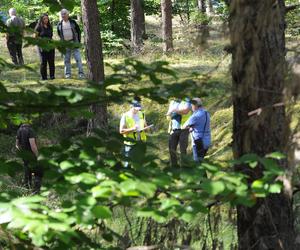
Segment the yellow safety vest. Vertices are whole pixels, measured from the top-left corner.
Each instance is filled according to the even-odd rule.
[[[128,138],[138,141],[136,140],[146,141],[147,137],[146,138],[146,134],[144,130],[140,132],[132,132],[122,135],[126,138]],[[131,128],[135,126],[136,124],[134,119],[127,113],[125,113],[125,122],[126,128]],[[139,126],[141,130],[142,129],[145,127],[145,122],[144,115],[140,110],[138,113],[140,122]],[[125,140],[124,143],[127,145],[133,145],[136,143],[134,142]]]
[[[183,126],[188,119],[189,119],[192,114],[192,113],[191,109],[187,114],[182,115],[181,122],[181,128],[183,128]]]

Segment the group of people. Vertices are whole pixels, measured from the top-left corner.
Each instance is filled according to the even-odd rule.
[[[190,133],[192,140],[193,157],[195,162],[200,163],[204,158],[211,144],[210,117],[210,113],[204,108],[200,98],[187,99],[187,98],[183,100],[172,100],[166,115],[169,120],[169,143],[170,163],[171,167],[177,167],[184,164],[184,158],[187,157],[187,149]],[[24,167],[24,180],[26,188],[33,187],[34,192],[39,192],[43,175],[43,169],[37,164],[38,150],[36,140],[36,136],[30,125],[26,124],[22,124],[17,131],[16,144],[16,148],[21,152],[27,156],[23,157]],[[131,102],[130,110],[124,113],[121,118],[119,132],[124,136],[125,156],[127,160],[124,164],[125,168],[129,166],[129,159],[131,156],[132,149],[136,146],[138,141],[145,142],[147,138],[146,132],[152,125],[148,126],[139,97]],[[179,144],[180,148],[180,156],[181,160],[178,164],[176,151]],[[31,179],[34,175],[34,180]]]
[[[47,43],[53,39],[53,27],[50,21],[48,14],[43,14],[39,19],[35,28],[35,37],[43,39],[43,47],[38,47],[38,52],[40,59],[40,68],[41,80],[51,80],[55,79],[55,50],[52,45],[47,48]],[[24,63],[22,48],[23,35],[25,30],[25,23],[23,19],[17,15],[16,9],[12,8],[9,11],[10,18],[5,22],[9,30],[6,35],[7,45],[12,61],[15,65],[23,65]],[[60,40],[75,43],[79,45],[81,41],[81,31],[77,22],[69,17],[69,11],[63,8],[60,12],[60,21],[57,26],[57,32]],[[71,78],[71,57],[73,53],[77,65],[79,78],[82,79],[85,77],[83,67],[79,46],[69,46],[73,48],[66,48],[64,55],[64,64],[65,68],[64,73],[67,79]],[[49,65],[49,78],[47,72],[47,68]]]
[[[204,158],[211,144],[210,115],[208,111],[203,106],[202,100],[199,98],[195,98],[191,99],[187,98],[183,100],[175,99],[171,101],[166,115],[169,120],[169,144],[170,164],[173,168],[184,164],[184,160],[187,156],[187,152],[189,137],[191,135],[193,158],[195,162],[201,162]],[[125,157],[130,157],[130,153],[137,143],[139,141],[146,141],[146,132],[149,128],[146,121],[144,112],[142,111],[142,107],[139,100],[134,100],[131,104],[130,110],[123,114],[120,121],[120,127],[119,132],[124,136],[125,152]],[[178,163],[177,150],[179,144],[180,150],[180,163]],[[128,162],[125,162],[125,166],[128,166]]]

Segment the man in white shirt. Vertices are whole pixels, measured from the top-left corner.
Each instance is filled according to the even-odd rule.
[[[188,98],[183,100],[175,99],[170,102],[169,108],[167,113],[167,117],[170,121],[169,122],[169,144],[170,164],[173,168],[179,166],[177,159],[177,150],[178,144],[180,149],[181,166],[183,162],[184,157],[187,153],[188,142],[189,132],[187,129],[182,129],[182,126],[191,114],[191,106],[190,102]]]
[[[78,43],[82,42],[81,41],[81,31],[78,25],[75,20],[69,18],[69,11],[65,9],[62,9],[60,13],[61,17],[62,20],[60,22],[57,27],[58,34],[61,40],[66,41]],[[64,53],[65,74],[65,78],[71,78],[71,55],[73,54],[74,58],[75,58],[78,70],[79,78],[84,78],[84,73],[82,63],[81,56],[79,48],[73,48],[75,49],[67,48],[65,54]]]

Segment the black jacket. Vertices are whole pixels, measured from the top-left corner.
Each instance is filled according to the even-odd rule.
[[[73,34],[73,41],[76,42],[81,42],[81,31],[79,26],[75,20],[71,19],[69,19],[71,26]],[[62,21],[61,20],[57,26],[57,31],[59,36],[61,40],[64,40],[63,30],[62,26],[63,20]]]

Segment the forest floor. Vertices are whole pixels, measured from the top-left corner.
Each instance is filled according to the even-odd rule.
[[[200,82],[203,89],[209,95],[203,98],[206,107],[212,115],[213,146],[209,154],[216,158],[220,157],[228,159],[231,155],[230,149],[231,135],[231,120],[232,115],[230,89],[230,75],[229,71],[230,57],[223,50],[224,45],[229,42],[219,32],[212,31],[206,47],[204,48],[197,44],[197,33],[191,27],[183,25],[178,22],[174,24],[174,52],[169,55],[163,55],[160,39],[160,31],[158,18],[152,17],[147,17],[147,30],[149,38],[145,43],[145,48],[142,55],[135,58],[145,63],[148,63],[159,60],[167,61],[171,69],[175,70],[180,80],[185,79],[191,79],[197,82]],[[56,78],[54,81],[42,82],[39,81],[40,76],[38,70],[39,64],[39,60],[36,48],[32,47],[26,47],[23,51],[26,64],[37,72],[29,71],[23,68],[10,70],[8,69],[0,74],[0,81],[11,91],[18,91],[19,88],[28,88],[35,91],[41,91],[47,83],[59,86],[79,87],[86,85],[85,81],[76,79],[77,73],[75,65],[73,63],[73,79],[64,79],[63,74],[63,61],[59,52],[56,53]],[[148,123],[154,123],[155,129],[153,136],[153,140],[159,137],[159,151],[162,158],[168,159],[167,139],[167,131],[168,123],[165,116],[169,105],[161,105],[144,98],[143,103]],[[110,118],[110,122],[117,130],[120,117],[123,112],[128,109],[128,105],[113,105],[109,107]],[[59,136],[55,133],[49,135],[49,130],[46,135],[42,130],[38,132],[42,146],[50,143],[58,140],[52,137]],[[105,63],[112,64],[116,64],[121,63],[124,59],[124,55],[104,55]],[[3,36],[0,40],[1,52],[0,50],[0,57],[9,59],[9,56]],[[11,138],[7,138],[7,145],[0,145],[0,154],[4,153],[10,155],[8,151],[13,145]],[[205,81],[201,81],[201,75],[206,75],[210,75],[209,80]],[[112,74],[111,68],[106,66],[105,71],[106,75]],[[146,80],[141,84],[147,84]]]

